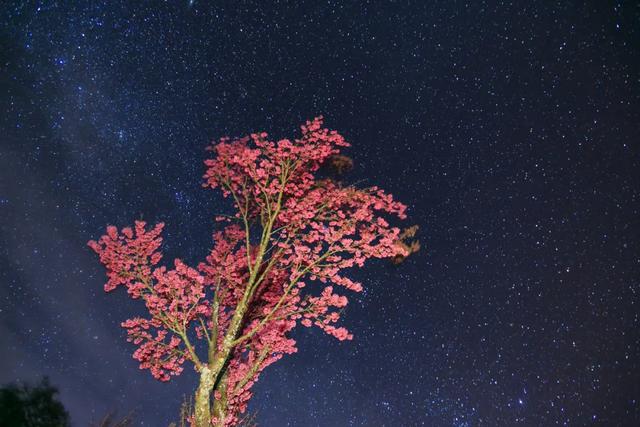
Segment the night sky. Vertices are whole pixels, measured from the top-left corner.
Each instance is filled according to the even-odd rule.
[[[210,248],[215,214],[230,209],[218,192],[201,189],[206,145],[214,139],[265,130],[274,138],[296,137],[301,123],[321,114],[354,145],[346,152],[356,162],[348,181],[383,187],[409,206],[409,224],[419,224],[422,250],[399,266],[374,260],[350,277],[364,281],[365,292],[352,298],[343,323],[355,334],[354,342],[340,342],[316,330],[297,330],[300,351],[267,369],[256,386],[251,408],[262,426],[447,426],[640,425],[640,7],[634,2],[469,1],[353,2],[193,2],[4,2],[0,19],[0,383],[35,380],[46,374],[58,388],[75,426],[84,426],[116,408],[122,415],[134,409],[140,425],[165,426],[176,419],[182,398],[192,392],[198,379],[191,369],[169,383],[160,383],[138,368],[119,322],[143,312],[140,302],[128,300],[127,292],[103,293],[104,269],[85,243],[102,235],[107,224],[125,226],[137,219],[166,222],[165,259],[180,257],[193,266]]]

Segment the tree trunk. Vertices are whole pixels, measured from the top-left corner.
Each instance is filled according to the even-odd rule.
[[[219,393],[220,398],[214,400],[213,409],[213,415],[218,421],[215,425],[215,427],[224,427],[224,421],[227,415],[228,401],[226,382],[227,378],[227,371],[222,376],[221,380],[218,383],[215,391],[213,392]]]
[[[200,383],[195,395],[195,406],[194,410],[195,422],[196,427],[211,427],[211,409],[210,407],[211,395],[214,385],[214,376],[209,368],[205,365],[201,370]]]

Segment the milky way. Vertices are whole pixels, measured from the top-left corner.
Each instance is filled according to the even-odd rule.
[[[83,426],[116,408],[121,414],[134,410],[141,425],[164,426],[175,419],[181,400],[197,383],[192,371],[164,385],[139,369],[119,323],[143,311],[125,292],[103,293],[104,272],[85,242],[102,234],[106,224],[127,225],[140,218],[166,222],[166,258],[179,257],[194,265],[210,247],[215,214],[230,209],[226,201],[201,185],[206,144],[218,137],[265,130],[275,137],[294,137],[303,121],[321,114],[354,145],[347,151],[355,166],[348,179],[361,185],[380,185],[409,206],[410,223],[419,225],[422,250],[398,266],[376,261],[351,276],[364,282],[366,292],[353,298],[343,320],[356,339],[342,343],[307,329],[296,332],[300,351],[269,368],[258,382],[250,408],[262,426],[385,426],[640,425],[640,220],[640,80],[640,8],[631,2],[473,1],[229,3],[197,1],[141,2],[14,2],[3,6],[0,15],[0,315],[1,383],[50,376],[76,426]]]

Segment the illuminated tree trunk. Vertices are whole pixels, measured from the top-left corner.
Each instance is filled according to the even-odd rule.
[[[204,365],[201,370],[200,384],[196,392],[194,414],[196,427],[223,427],[225,418],[227,414],[228,399],[226,387],[227,373],[225,366],[226,357],[221,353],[210,366]],[[217,393],[220,399],[212,399]],[[215,423],[211,423],[213,419],[217,419]]]
[[[218,421],[214,425],[217,427],[224,427],[224,421],[227,415],[228,397],[226,387],[227,389],[227,372],[225,371],[215,391],[219,398],[215,398],[213,405],[213,417]]]
[[[195,395],[195,423],[196,427],[211,427],[211,411],[210,406],[211,394],[213,390],[215,377],[212,374],[211,370],[206,366],[204,366],[201,371],[200,383]]]

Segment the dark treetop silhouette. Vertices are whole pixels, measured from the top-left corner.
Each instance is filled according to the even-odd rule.
[[[353,338],[346,328],[335,326],[348,297],[336,293],[334,285],[358,293],[363,287],[341,274],[344,269],[362,265],[367,258],[391,258],[408,255],[407,246],[399,243],[400,229],[391,226],[384,217],[390,214],[405,219],[405,206],[376,187],[360,189],[316,177],[321,165],[349,144],[336,132],[323,128],[320,116],[302,127],[302,137],[292,140],[268,141],[266,132],[234,140],[224,138],[210,148],[214,156],[206,162],[205,187],[218,188],[233,201],[236,215],[216,217],[224,228],[214,234],[214,246],[205,260],[194,269],[176,258],[173,269],[159,266],[162,222],[147,230],[145,222],[137,221],[134,228],[107,227],[107,235],[89,243],[107,269],[106,292],[124,284],[132,298],[143,299],[150,314],[147,318],[136,317],[122,323],[133,343],[138,346],[133,357],[158,380],[165,381],[182,372],[184,363],[189,360],[201,377],[196,391],[192,424],[199,427],[235,425],[252,395],[251,388],[264,368],[284,356],[297,351],[296,342],[287,335],[296,325],[315,326],[343,341]],[[205,343],[206,353],[198,346],[197,342]]]
[[[57,399],[58,389],[50,384],[49,380],[45,377],[37,385],[33,386],[26,384],[11,384],[0,389],[0,426],[5,427],[70,427],[69,416],[61,402]]]

